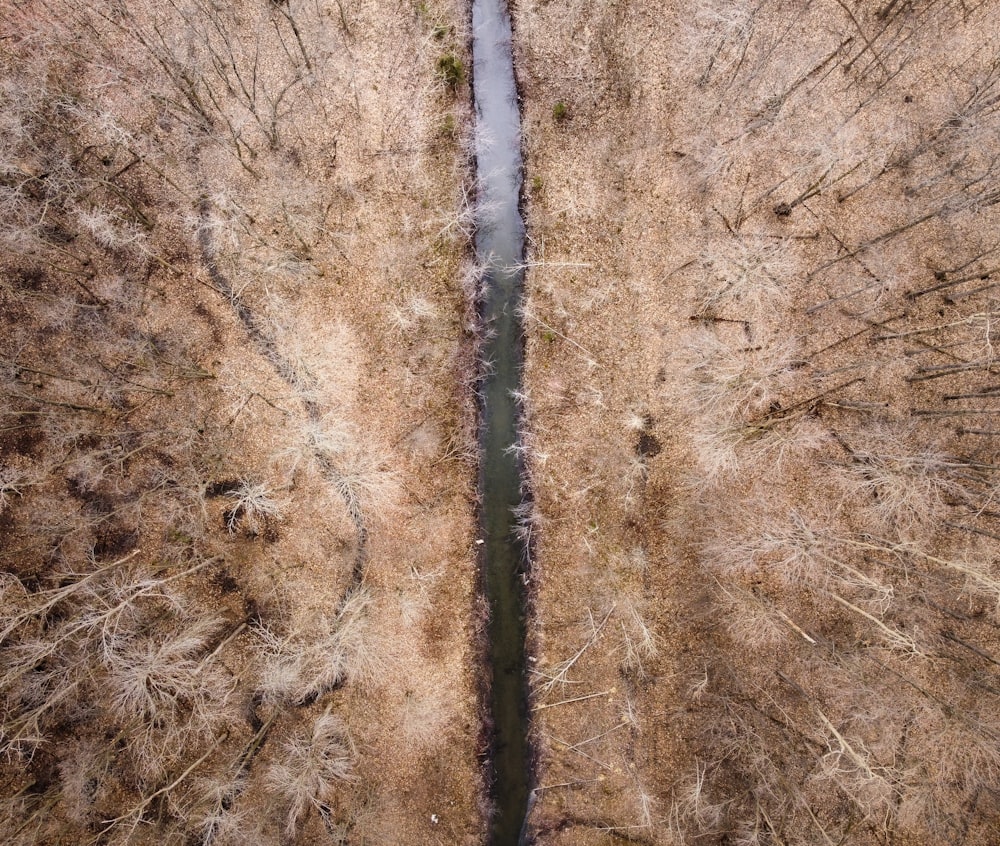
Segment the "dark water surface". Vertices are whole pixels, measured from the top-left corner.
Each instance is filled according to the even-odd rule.
[[[510,392],[520,388],[523,353],[522,328],[518,313],[523,278],[524,226],[519,207],[522,174],[520,117],[513,68],[510,19],[504,0],[473,0],[473,90],[476,108],[476,153],[478,182],[476,252],[485,273],[485,292],[480,309],[487,334],[482,353],[486,366],[480,384],[482,423],[481,442],[481,529],[484,540],[485,585],[491,611],[489,629],[492,676],[492,717],[494,724],[494,800],[496,811],[490,838],[491,846],[517,846],[521,841],[528,799],[527,705],[524,650],[525,628],[522,575],[527,561],[527,549],[515,531],[514,509],[522,502],[523,463],[517,449],[518,407]]]

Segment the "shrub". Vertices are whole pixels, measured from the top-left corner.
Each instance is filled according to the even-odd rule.
[[[321,620],[308,627],[309,634],[297,632],[282,640],[265,628],[258,629],[265,674],[262,684],[262,692],[266,701],[280,703],[289,701],[300,704],[312,701],[324,693],[335,689],[347,680],[364,681],[376,675],[378,667],[369,642],[370,630],[368,609],[372,599],[366,589],[359,589],[346,596],[334,621]]]
[[[268,773],[268,781],[274,790],[289,803],[284,830],[289,838],[294,838],[299,821],[310,805],[317,807],[329,800],[330,793],[335,783],[352,780],[352,752],[350,740],[342,721],[330,712],[329,707],[314,723],[310,735],[294,738],[286,744],[282,763],[273,764]]]
[[[453,90],[463,82],[465,76],[463,62],[453,52],[449,52],[439,57],[436,64],[438,76],[444,81],[447,86]]]
[[[271,519],[281,519],[281,505],[269,487],[243,479],[237,488],[226,495],[234,501],[234,505],[226,511],[226,528],[232,535],[242,523],[250,535],[259,535]]]

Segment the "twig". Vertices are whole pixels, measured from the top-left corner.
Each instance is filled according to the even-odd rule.
[[[543,690],[547,692],[558,683],[564,683],[567,681],[566,676],[568,672],[585,652],[591,646],[596,642],[603,628],[610,618],[616,607],[616,602],[607,613],[599,625],[595,627],[594,631],[591,636],[578,651],[574,656],[561,664],[557,665],[558,670],[554,676],[550,676],[548,682],[543,686]]]
[[[534,706],[531,710],[537,711],[566,704],[569,704],[603,696],[612,693],[611,689],[602,692],[592,693],[552,703],[547,703]]]

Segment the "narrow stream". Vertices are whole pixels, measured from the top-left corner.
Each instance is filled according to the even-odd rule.
[[[529,792],[528,722],[525,665],[525,625],[522,575],[525,571],[528,551],[516,533],[514,509],[523,501],[523,463],[517,449],[518,406],[510,392],[520,389],[524,339],[518,312],[523,280],[524,226],[519,207],[522,180],[521,129],[513,67],[510,19],[505,0],[473,0],[473,89],[476,111],[476,157],[478,181],[476,255],[484,270],[484,292],[479,309],[484,326],[483,367],[480,383],[481,421],[481,529],[484,540],[485,587],[491,611],[489,633],[492,674],[491,704],[493,726],[493,799],[495,810],[490,839],[491,846],[517,846],[522,842]]]

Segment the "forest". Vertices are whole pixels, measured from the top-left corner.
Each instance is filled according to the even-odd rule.
[[[440,69],[465,49],[458,6],[391,8],[384,4],[181,1],[164,3],[27,0],[0,9],[0,253],[0,715],[0,839],[9,844],[424,842],[474,842],[481,824],[474,533],[475,467],[474,414],[463,384],[471,353],[469,302],[462,288],[469,216],[463,210],[468,166],[462,140],[470,101]]]
[[[13,846],[41,844],[485,844],[493,807],[486,629],[478,539],[480,321],[470,4],[453,0],[9,0],[0,16],[0,837]],[[937,846],[992,846],[1000,836],[1000,90],[1000,5],[994,0],[512,0],[513,56],[523,128],[524,358],[519,444],[530,491],[517,515],[531,553],[525,583],[532,792],[524,839],[539,846]]]

